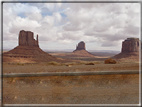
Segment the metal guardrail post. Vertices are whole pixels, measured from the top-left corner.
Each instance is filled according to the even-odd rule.
[[[89,75],[107,75],[122,74],[138,74],[142,72],[138,71],[96,71],[92,72],[88,71],[83,71],[85,72],[50,72],[44,73],[46,72],[42,73],[17,73],[19,74],[15,73],[7,74],[3,74],[3,77],[32,77],[47,76],[74,76]]]

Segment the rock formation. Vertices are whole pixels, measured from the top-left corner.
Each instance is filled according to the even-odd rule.
[[[76,50],[73,51],[71,55],[71,56],[80,57],[94,57],[94,55],[93,55],[87,51],[86,52],[85,45],[85,44],[82,40],[81,43],[80,41],[76,47]]]
[[[33,37],[33,32],[29,31],[26,31],[22,30],[21,32],[20,30],[19,37],[19,46],[34,46],[39,47],[38,42],[38,36],[37,34],[37,39],[36,41]]]
[[[126,59],[126,58],[130,60],[132,59],[133,60],[139,60],[139,47],[141,44],[139,38],[128,38],[122,42],[122,46],[121,53],[118,54],[111,58],[120,59]]]
[[[126,40],[122,42],[122,53],[129,52],[127,53],[132,52],[139,52],[139,46],[140,42],[138,38],[127,38]]]
[[[76,50],[85,50],[85,44],[82,40],[80,43],[78,43],[77,47],[76,45]]]
[[[47,62],[52,61],[63,62],[63,59],[62,61],[57,58],[52,56],[49,54],[45,52],[41,49],[39,47],[38,38],[38,34],[37,36],[37,40],[35,40],[33,36],[33,32],[29,31],[26,31],[22,30],[21,32],[20,30],[19,37],[19,45],[13,49],[7,52],[3,53],[3,62],[20,62],[24,63],[25,61],[25,63],[36,62]]]

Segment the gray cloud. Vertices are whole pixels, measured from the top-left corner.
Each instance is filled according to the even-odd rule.
[[[67,4],[61,3],[58,4],[54,3],[51,4],[47,3],[34,3],[30,4],[5,4],[4,7],[4,12],[3,16],[4,20],[3,22],[4,28],[4,41],[11,40],[15,40],[18,38],[16,37],[20,30],[29,30],[34,32],[34,33],[39,35],[39,41],[55,42],[59,41],[59,43],[73,43],[73,41],[80,41],[82,40],[88,43],[89,41],[90,43],[97,42],[100,46],[104,47],[108,47],[121,46],[120,41],[121,41],[129,37],[139,37],[140,19],[140,4],[138,3],[75,3],[77,4],[71,3],[65,3]],[[24,16],[21,15],[24,14]]]
[[[125,27],[123,32],[126,34],[133,35],[131,36],[135,36],[139,35],[139,27],[138,26],[130,25]]]
[[[105,41],[101,43],[103,44],[100,46],[105,47],[113,47],[117,46],[118,42],[117,41],[113,41],[109,42]]]

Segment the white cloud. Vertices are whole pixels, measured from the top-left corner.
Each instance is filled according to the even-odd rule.
[[[50,26],[52,26],[53,28],[54,24],[54,20],[53,16],[45,16],[41,22],[43,22],[43,24],[46,23]],[[45,29],[47,28],[45,27],[44,27]],[[41,27],[42,27],[42,26],[41,25]]]
[[[118,42],[123,39],[123,40],[127,38],[132,36],[135,37],[139,37],[139,31],[140,23],[139,25],[140,15],[140,5],[138,4],[125,3],[121,4],[114,4],[104,3],[103,5],[101,4],[94,4],[83,6],[85,4],[76,5],[78,4],[71,4],[70,10],[66,12],[68,19],[69,19],[68,24],[66,24],[63,28],[68,31],[68,30],[73,31],[83,31],[85,35],[84,36],[86,41],[87,36],[91,36],[92,38],[90,41],[94,39],[94,41],[95,43],[97,39],[98,40],[102,43],[102,46],[113,46],[118,45],[116,41],[118,41]],[[85,26],[81,26],[81,24],[83,25]],[[131,13],[131,14],[128,13],[132,12]],[[121,45],[120,43],[119,47]],[[116,42],[111,42],[114,41]]]
[[[140,17],[140,4],[136,3],[75,3],[77,4],[71,3],[31,3],[33,4],[27,3],[17,3],[13,4],[6,3],[4,6],[3,18],[4,18],[3,24],[4,26],[4,41],[11,40],[15,40],[17,39],[17,35],[21,29],[33,31],[35,35],[38,34],[39,36],[39,40],[45,42],[55,42],[61,44],[70,44],[75,42],[76,41],[84,41],[87,43],[98,43],[98,46],[102,46],[101,49],[108,47],[121,47],[121,46],[120,42],[125,39],[129,37],[139,37]],[[98,48],[96,45],[93,46]]]
[[[41,13],[37,12],[38,13],[29,13],[31,14],[27,13],[29,14],[26,13],[27,18],[31,20],[39,21],[43,18],[42,17]]]
[[[54,13],[53,14],[53,15],[55,23],[57,23],[61,21],[62,17],[60,14],[61,13],[56,12]]]
[[[10,33],[16,33],[23,29],[29,31],[31,31],[37,27],[41,26],[38,24],[39,23],[33,20],[30,20],[27,18],[16,17],[16,18],[11,24],[11,26],[9,30]]]

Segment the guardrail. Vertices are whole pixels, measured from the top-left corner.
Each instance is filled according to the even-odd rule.
[[[138,71],[92,71],[94,72],[90,71],[86,71],[82,72],[48,72],[44,73],[46,72],[42,73],[17,73],[3,74],[3,77],[32,77],[47,76],[74,76],[89,75],[107,75],[122,74],[139,74],[142,72]]]

